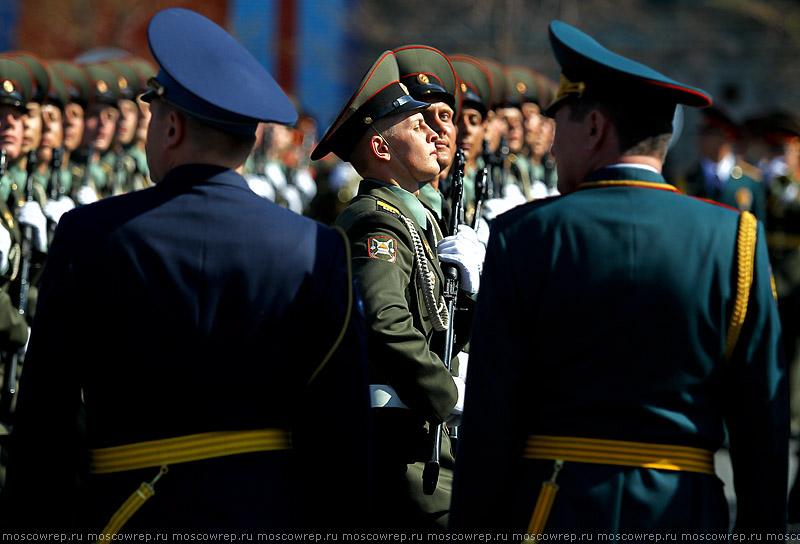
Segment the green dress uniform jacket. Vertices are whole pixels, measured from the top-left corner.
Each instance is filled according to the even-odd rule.
[[[450,496],[449,483],[443,475],[434,496],[423,495],[419,463],[430,458],[432,447],[429,431],[449,417],[457,401],[457,390],[452,378],[441,358],[444,334],[434,329],[432,316],[425,303],[418,271],[421,264],[415,256],[410,224],[424,249],[424,264],[430,272],[436,302],[441,303],[443,276],[438,260],[431,225],[427,224],[422,206],[410,192],[404,201],[389,185],[374,180],[366,179],[361,181],[357,195],[334,223],[346,231],[352,246],[353,272],[362,295],[367,328],[367,344],[371,384],[391,386],[407,408],[377,408],[373,410],[376,459],[375,491],[381,499],[376,502],[376,529],[393,530],[434,529],[438,520],[440,529],[445,522]],[[457,337],[465,342],[471,323],[470,311],[458,312]],[[442,466],[452,462],[445,434]],[[409,206],[415,201],[417,205],[415,211]]]
[[[726,362],[726,338],[737,292],[737,236],[740,214],[728,208],[679,194],[661,175],[639,167],[597,170],[575,193],[528,203],[498,217],[493,223],[470,347],[469,382],[456,467],[450,523],[454,532],[525,532],[543,483],[554,474],[554,460],[524,458],[530,435],[600,439],[699,448],[711,453],[722,447],[727,423],[737,499],[736,532],[785,532],[788,459],[787,383],[781,344],[781,329],[762,224],[757,225],[752,285],[744,323],[731,358]],[[544,531],[609,533],[728,532],[728,506],[721,481],[714,474],[615,465],[566,461],[557,476],[558,490]]]

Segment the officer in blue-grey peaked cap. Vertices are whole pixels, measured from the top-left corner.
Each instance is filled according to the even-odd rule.
[[[727,429],[736,497],[735,534],[785,534],[789,439],[787,384],[779,317],[763,225],[752,214],[681,194],[660,173],[670,140],[675,104],[703,107],[712,103],[707,92],[672,79],[648,67],[614,53],[574,27],[556,20],[550,24],[550,42],[563,71],[557,97],[547,110],[557,124],[553,147],[561,196],[531,202],[497,217],[492,226],[471,340],[469,374],[460,447],[456,460],[450,529],[457,532],[525,533],[534,541],[544,533],[566,533],[643,541],[676,531],[693,535],[728,534],[730,508],[714,466],[715,452],[723,447]]]
[[[220,130],[240,134],[253,134],[259,121],[292,124],[297,120],[297,114],[289,100],[265,68],[238,42],[223,29],[205,17],[189,10],[178,8],[171,8],[158,13],[152,20],[148,28],[148,40],[152,53],[160,68],[156,77],[148,82],[150,89],[141,98],[148,103],[156,96],[184,111],[191,116]]]
[[[253,193],[237,170],[251,152],[258,122],[292,123],[297,115],[281,89],[245,48],[212,21],[187,9],[167,9],[154,16],[148,30],[151,49],[161,68],[145,96],[152,114],[147,137],[147,159],[157,185],[76,208],[62,217],[49,252],[20,390],[7,485],[9,521],[13,530],[98,535],[107,539],[118,533],[287,533],[300,528],[351,532],[366,523],[370,501],[371,421],[363,318],[352,279],[347,238],[342,233],[291,212]],[[85,442],[74,431],[80,408],[86,412]],[[85,323],[93,323],[91,342],[86,342]],[[84,475],[82,489],[75,489],[76,474]]]

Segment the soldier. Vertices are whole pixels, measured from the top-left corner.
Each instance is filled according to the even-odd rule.
[[[387,50],[374,63],[311,155],[314,161],[332,152],[352,164],[362,178],[357,195],[335,221],[347,232],[352,244],[354,274],[361,289],[366,317],[375,442],[375,491],[381,498],[376,507],[374,528],[383,531],[442,531],[445,527],[449,503],[449,482],[443,480],[430,496],[423,489],[422,464],[431,457],[438,423],[455,422],[460,413],[464,382],[450,373],[434,347],[441,344],[450,319],[442,297],[443,278],[439,259],[461,262],[460,306],[472,306],[468,293],[477,293],[482,246],[467,237],[446,237],[437,248],[447,248],[437,259],[434,228],[417,196],[420,184],[436,177],[441,171],[435,143],[439,137],[425,122],[421,112],[431,105],[412,98],[401,81],[395,54]],[[464,343],[471,321],[468,313],[459,313],[456,323],[459,342]]]
[[[457,148],[463,150],[465,156],[464,197],[465,221],[469,224],[477,226],[476,214],[476,206],[481,195],[476,195],[476,178],[480,172],[485,184],[489,179],[488,166],[484,158],[484,149],[488,146],[485,137],[487,115],[492,106],[492,88],[488,71],[481,61],[468,55],[450,55],[460,83],[463,97],[461,111],[457,121]],[[478,229],[479,234],[483,234],[483,229]],[[488,195],[488,186],[485,191]]]
[[[12,257],[18,253],[21,240],[21,233],[19,225],[4,199],[0,199],[0,276],[0,369],[3,387],[0,396],[0,488],[4,487],[7,450],[7,441],[11,427],[14,410],[16,380],[8,377],[17,371],[15,366],[18,361],[15,356],[24,346],[28,338],[28,326],[24,315],[20,314],[16,301],[9,292],[13,282],[18,276],[17,260]],[[32,92],[33,82],[29,71],[22,62],[9,58],[0,58],[0,173],[5,181],[9,179],[5,170],[9,160],[17,158],[21,150],[24,130],[23,117],[27,112],[25,105]]]
[[[85,112],[83,136],[79,147],[73,154],[71,158],[74,176],[72,187],[73,198],[77,204],[83,205],[95,202],[111,191],[113,167],[106,161],[100,159],[110,150],[120,112],[118,105],[119,93],[118,79],[114,72],[105,66],[98,64],[84,65],[90,84],[90,101]]]
[[[511,124],[506,120],[505,110],[508,105],[516,112],[519,99],[516,89],[510,86],[506,68],[496,60],[484,58],[482,61],[489,73],[493,90],[493,105],[487,116],[486,138],[488,142],[490,178],[492,186],[490,199],[485,202],[483,215],[489,222],[498,215],[514,207],[527,201],[524,186],[518,178],[518,172],[512,172],[511,168],[508,130],[512,124],[517,127],[517,136],[521,136],[521,113],[515,116]]]
[[[613,540],[678,531],[704,534],[729,532],[728,503],[714,471],[714,451],[722,447],[727,423],[737,500],[735,533],[785,533],[788,462],[787,394],[780,328],[763,225],[751,214],[679,194],[660,173],[670,140],[676,103],[705,108],[712,102],[708,94],[612,52],[572,26],[556,20],[550,24],[550,41],[562,71],[559,96],[547,111],[557,123],[554,147],[562,196],[531,202],[494,219],[471,343],[470,378],[454,481],[451,528],[454,532],[523,533],[536,540],[542,533],[605,534]]]
[[[106,186],[105,195],[110,196],[121,194],[134,190],[144,188],[144,186],[135,187],[136,179],[137,163],[135,158],[129,152],[135,145],[140,114],[137,98],[144,90],[140,85],[139,77],[133,66],[121,60],[108,60],[103,64],[116,74],[119,88],[119,97],[117,104],[119,114],[112,141],[109,147],[109,152],[105,154],[104,161],[112,168],[111,183]]]
[[[683,192],[690,195],[713,200],[743,211],[751,211],[761,222],[766,222],[766,185],[762,182],[763,174],[756,167],[745,162],[737,156],[735,144],[738,139],[739,129],[730,117],[720,108],[712,107],[704,110],[703,121],[698,138],[699,160],[686,172],[678,176],[674,184]]]
[[[273,79],[250,53],[219,26],[195,12],[174,7],[155,14],[148,27],[149,44],[161,68],[145,98],[153,108],[146,149],[156,187],[103,200],[68,212],[60,222],[42,281],[41,308],[33,328],[12,442],[8,484],[8,514],[13,530],[71,533],[111,540],[119,530],[130,534],[287,533],[300,527],[350,531],[360,523],[369,500],[369,411],[363,322],[352,285],[345,235],[282,209],[252,193],[237,171],[252,147],[258,122],[294,123],[297,114]],[[76,445],[75,419],[83,397],[86,408],[86,445]],[[73,491],[73,473],[87,464],[91,474],[78,494]],[[92,342],[86,343],[85,323],[93,323]]]
[[[420,185],[419,199],[432,213],[432,222],[437,228],[437,241],[449,234],[448,227],[453,212],[450,201],[443,193],[455,157],[456,147],[456,129],[455,122],[461,102],[460,88],[457,84],[457,77],[450,61],[443,53],[433,47],[418,45],[407,45],[394,50],[400,72],[400,82],[409,89],[409,94],[417,100],[431,104],[421,112],[427,125],[435,131],[438,137],[436,141],[437,161],[440,166],[440,172],[432,181]]]
[[[137,100],[137,104],[139,108],[139,116],[135,135],[132,143],[128,149],[128,153],[136,162],[136,172],[134,175],[134,187],[136,190],[151,186],[152,184],[149,178],[149,169],[146,158],[145,145],[148,123],[149,125],[149,106],[145,103]],[[139,88],[144,89],[149,78],[156,75],[154,68],[146,60],[136,57],[128,57],[122,60],[134,68],[139,78]]]

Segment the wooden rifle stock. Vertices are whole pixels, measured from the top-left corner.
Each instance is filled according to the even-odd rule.
[[[449,315],[449,321],[446,333],[443,360],[449,373],[453,354],[455,311],[455,304],[459,287],[459,279],[457,266],[450,263],[442,264],[442,270],[445,277],[443,295],[446,302]],[[450,235],[456,235],[458,230],[459,211],[462,206],[465,159],[463,150],[457,150],[452,179],[453,212],[451,216],[449,228]],[[430,459],[426,463],[423,472],[423,490],[425,494],[432,495],[437,487],[440,468],[440,460],[442,424],[438,424],[433,433],[433,446]]]

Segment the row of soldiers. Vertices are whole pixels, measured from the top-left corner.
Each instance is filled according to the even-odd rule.
[[[450,198],[449,174],[456,147],[464,151],[466,162],[464,185],[464,203],[461,220],[477,226],[480,215],[489,219],[520,203],[557,194],[555,164],[550,151],[554,129],[554,122],[542,114],[543,108],[554,99],[556,85],[549,77],[526,66],[504,65],[493,59],[460,54],[434,54],[421,62],[439,61],[441,66],[432,63],[428,70],[453,69],[457,79],[437,82],[446,92],[454,129],[446,139],[449,153],[442,153],[442,172],[434,182],[420,189],[437,209],[447,205],[436,192]],[[349,164],[330,155],[310,164],[307,158],[315,141],[316,123],[311,117],[302,114],[294,128],[267,123],[259,126],[255,149],[244,168],[244,174],[254,191],[295,211],[330,225],[355,194],[359,178]],[[411,88],[420,84],[419,76],[432,77],[422,73],[405,75],[404,84]],[[476,206],[480,201],[483,207],[476,216]],[[446,216],[450,211],[437,210]]]
[[[50,244],[61,216],[74,207],[150,186],[149,173],[144,149],[148,117],[148,109],[139,105],[136,97],[143,92],[146,81],[156,73],[149,61],[128,55],[115,55],[89,62],[62,60],[45,60],[29,52],[11,51],[0,55],[0,210],[0,270],[3,274],[0,290],[0,367],[3,386],[0,396],[0,438],[5,439],[12,425],[16,391],[30,326],[34,317],[37,298],[36,286]]]

